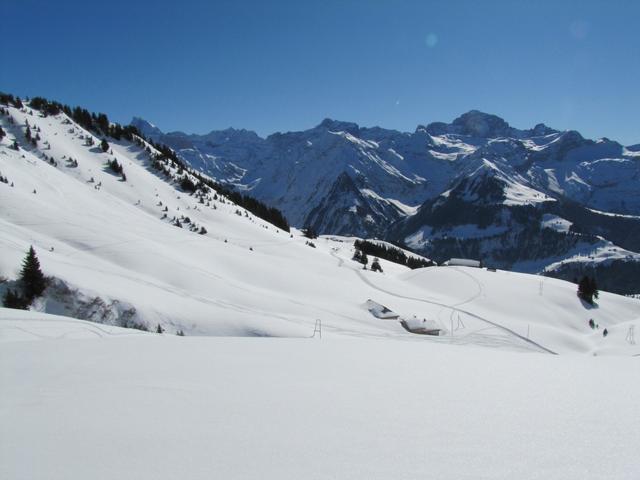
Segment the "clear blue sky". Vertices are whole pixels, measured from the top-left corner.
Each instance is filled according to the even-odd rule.
[[[601,1],[443,1],[351,1],[347,0],[289,1],[148,1],[2,0],[2,24],[0,90],[24,96],[40,95],[107,114],[112,118],[126,124],[133,115],[142,116],[166,131],[175,130],[202,133],[231,126],[256,130],[260,134],[310,128],[326,117],[408,131],[430,121],[449,121],[467,110],[478,109],[503,116],[511,125],[525,129],[540,121],[559,129],[576,129],[589,137],[606,136],[626,144],[640,143],[640,1]]]

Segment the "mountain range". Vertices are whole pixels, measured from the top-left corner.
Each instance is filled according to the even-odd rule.
[[[131,123],[147,137],[172,147],[186,163],[220,182],[283,210],[293,226],[313,228],[318,233],[380,238],[392,241],[441,262],[451,257],[474,257],[494,266],[532,273],[542,273],[572,279],[586,271],[594,271],[606,287],[624,294],[640,291],[639,279],[640,225],[640,145],[625,146],[606,138],[588,140],[575,130],[559,131],[541,123],[529,129],[516,129],[499,117],[472,109],[449,123],[436,122],[418,126],[412,134],[377,127],[365,128],[353,123],[327,119],[312,129],[298,132],[276,133],[264,138],[249,130],[230,129],[199,135],[176,132],[165,133],[147,121],[135,117]]]

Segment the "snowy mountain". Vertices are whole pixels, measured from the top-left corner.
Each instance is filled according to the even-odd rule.
[[[263,139],[252,132],[231,129],[202,136],[175,133],[163,134],[142,119],[134,119],[133,124],[150,137],[172,146],[193,167],[283,210],[295,226],[311,226],[321,233],[378,237],[397,241],[441,262],[452,256],[482,257],[487,263],[526,272],[545,272],[571,279],[589,269],[599,269],[602,282],[612,290],[630,294],[640,291],[640,265],[638,261],[640,225],[640,153],[636,147],[624,147],[610,139],[588,140],[575,131],[560,132],[541,124],[527,130],[516,129],[497,116],[473,110],[448,123],[438,122],[419,127],[411,134],[326,119],[313,129],[301,132],[278,133]],[[546,220],[551,216],[567,228],[558,229]]]
[[[90,114],[87,129],[64,111],[53,113],[29,105],[0,105],[0,221],[0,295],[19,286],[20,265],[31,244],[50,283],[27,311],[0,308],[0,478],[56,479],[363,478],[475,478],[479,472],[488,477],[533,479],[636,478],[635,448],[638,443],[636,366],[631,356],[640,356],[634,333],[640,329],[640,300],[603,291],[593,306],[578,298],[575,283],[506,270],[450,266],[415,268],[380,259],[381,273],[353,261],[356,238],[335,235],[309,239],[296,229],[281,229],[243,208],[204,177],[172,159],[161,145],[153,145],[131,130],[119,139],[99,133]],[[516,233],[541,206],[552,209],[562,202],[529,185],[497,161],[468,159],[467,173],[415,210],[375,196],[347,171],[339,172],[330,190],[335,199],[356,198],[363,203],[355,213],[347,200],[333,207],[354,215],[335,219],[335,228],[364,228],[369,222],[347,223],[366,215],[390,215],[390,204],[419,226],[435,225],[425,238],[435,239],[449,226],[445,212],[463,216],[455,221],[470,223],[459,233],[467,239],[497,229],[496,217]],[[617,231],[619,222],[637,219],[593,211],[577,205],[541,215],[542,232],[565,232],[578,224]],[[394,246],[377,239],[371,242],[380,251]],[[406,185],[420,185],[423,180],[407,176]],[[324,132],[317,137],[336,142],[336,135]],[[119,126],[102,121],[115,136]],[[425,260],[406,250],[395,254]],[[382,174],[378,163],[368,171]]]
[[[0,259],[1,293],[14,286],[24,254],[32,244],[51,283],[45,294],[31,306],[34,310],[123,326],[161,327],[168,332],[184,331],[188,335],[226,335],[303,337],[311,335],[320,320],[324,336],[366,336],[439,343],[444,337],[424,338],[405,329],[425,318],[440,326],[448,343],[494,346],[536,352],[636,352],[624,337],[637,318],[638,300],[602,292],[597,309],[588,309],[576,295],[576,284],[513,272],[453,267],[410,268],[381,259],[382,273],[369,270],[353,260],[355,238],[327,236],[311,240],[295,229],[289,233],[252,214],[220,192],[201,184],[200,179],[134,133],[130,139],[105,137],[105,148],[97,131],[84,129],[63,111],[52,114],[27,106],[3,105],[0,120],[5,136],[0,142],[0,192]],[[369,299],[397,313],[395,322],[374,317],[366,306]],[[460,186],[462,198],[473,198],[473,182]],[[491,168],[478,166],[487,178],[505,180]],[[564,228],[562,221],[544,217],[553,228]],[[602,329],[594,332],[586,323],[592,317]],[[317,137],[335,141],[335,135],[326,130]],[[483,195],[487,202],[500,202],[500,195]],[[513,188],[513,199],[532,192]],[[122,173],[113,172],[113,161],[122,167]],[[612,333],[606,338],[600,333],[605,326]],[[457,333],[459,321],[464,324],[464,334]],[[346,186],[355,194],[355,190],[342,175]],[[199,183],[195,191],[184,185]],[[553,203],[540,196],[540,203]]]

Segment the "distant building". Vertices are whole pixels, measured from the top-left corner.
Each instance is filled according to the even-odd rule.
[[[482,267],[482,262],[478,260],[469,259],[451,258],[442,265],[449,266],[460,266],[480,268]]]
[[[425,335],[438,336],[444,333],[443,329],[440,326],[436,320],[428,319],[419,319],[415,317],[411,319],[401,319],[400,322],[403,328],[412,333]]]
[[[370,313],[377,318],[387,320],[395,320],[399,318],[399,315],[389,309],[389,308],[370,299],[365,304]]]

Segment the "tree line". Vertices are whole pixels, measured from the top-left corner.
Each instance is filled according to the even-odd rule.
[[[105,113],[92,113],[85,109],[77,106],[72,108],[66,105],[37,96],[28,101],[30,106],[45,115],[57,115],[63,112],[82,127],[99,135],[104,135],[119,140],[124,139],[132,142],[136,141],[136,137],[145,141],[160,153],[160,157],[154,158],[152,166],[169,176],[169,172],[163,164],[169,161],[177,169],[180,176],[186,171],[198,180],[195,184],[186,174],[179,180],[183,190],[192,193],[198,190],[207,191],[206,186],[225,196],[254,215],[288,232],[291,230],[289,224],[283,213],[275,207],[271,207],[260,201],[248,195],[244,195],[229,189],[193,170],[180,159],[172,148],[166,145],[147,139],[136,127],[131,125],[123,126],[117,123],[112,123]],[[19,97],[0,92],[0,103],[22,109],[24,105]],[[109,147],[105,139],[100,146],[105,153]],[[124,173],[115,171],[112,166],[108,165],[115,173]]]
[[[380,258],[406,266],[412,269],[434,266],[434,262],[429,260],[418,258],[413,256],[409,256],[401,249],[381,244],[370,242],[366,240],[356,240],[354,243],[355,248],[365,254]]]

